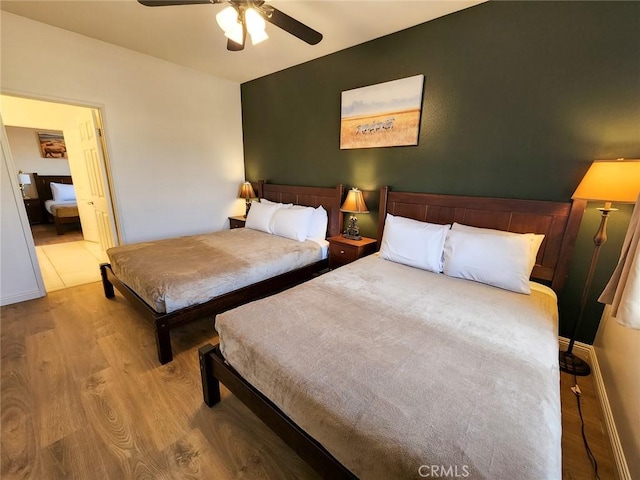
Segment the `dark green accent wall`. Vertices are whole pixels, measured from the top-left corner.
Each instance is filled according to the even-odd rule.
[[[248,180],[266,179],[273,183],[331,186],[341,183],[367,190],[366,200],[373,213],[359,216],[362,232],[375,237],[377,189],[384,184],[398,190],[563,201],[568,200],[593,159],[640,158],[640,2],[489,2],[241,85],[242,95],[245,167]],[[340,95],[342,91],[418,74],[426,75],[419,146],[349,150],[339,150]],[[598,225],[599,214],[589,203],[572,263],[568,285],[560,298],[561,334],[567,336],[574,321],[593,245],[591,239]],[[624,207],[609,220],[609,242],[603,247],[584,324],[577,338],[592,343],[603,308],[595,300],[614,268],[632,208]]]

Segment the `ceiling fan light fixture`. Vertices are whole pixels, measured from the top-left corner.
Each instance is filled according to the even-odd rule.
[[[262,31],[252,32],[250,32],[252,43],[252,45],[256,45],[260,43],[269,38],[267,33],[263,30]]]
[[[262,16],[253,8],[248,8],[245,13],[245,20],[246,26],[248,31],[251,36],[252,44],[255,45],[269,38],[265,30],[266,26],[266,23]]]
[[[216,16],[216,20],[221,29],[226,33],[231,30],[236,28],[241,25],[239,21],[239,14],[237,10],[232,6],[228,6],[219,12]]]
[[[245,13],[245,20],[247,28],[250,33],[260,31],[265,31],[266,23],[262,16],[253,8],[248,8]]]
[[[238,44],[241,45],[244,43],[244,36],[243,27],[240,23],[236,23],[235,25],[224,33],[226,37]]]

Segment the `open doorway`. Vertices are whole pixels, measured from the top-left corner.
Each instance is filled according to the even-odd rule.
[[[116,234],[108,182],[100,113],[98,109],[1,95],[0,109],[14,165],[22,188],[24,205],[35,247],[38,263],[47,292],[100,280],[98,264],[107,261],[105,250],[114,245]]]

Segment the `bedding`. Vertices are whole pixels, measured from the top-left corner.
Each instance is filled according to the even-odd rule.
[[[281,208],[280,204],[271,203],[269,204],[252,201],[251,208],[247,214],[245,225],[245,228],[247,228],[268,233],[273,233],[271,225],[271,221],[276,211]]]
[[[273,214],[270,225],[271,232],[275,235],[303,242],[306,240],[310,224],[314,209],[310,207],[304,207],[299,209],[289,208],[280,208]]]
[[[107,250],[113,271],[117,277],[134,291],[158,313],[170,313],[186,307],[203,303],[215,297],[292,270],[326,259],[327,242],[309,240],[301,242],[246,228],[221,231],[213,233],[119,246]]]
[[[45,200],[45,209],[51,214],[55,217],[77,217],[79,214],[76,200],[63,200],[59,201],[53,200]]]
[[[559,371],[557,357],[557,307],[555,294],[547,287],[531,282],[531,295],[523,295],[468,280],[449,277],[369,256],[285,292],[218,315],[216,323],[222,352],[227,362],[355,475],[366,479],[419,478],[418,469],[423,465],[457,466],[457,472],[468,472],[468,478],[507,479],[561,479]]]
[[[443,271],[443,252],[445,241],[451,225],[438,225],[393,215],[387,214],[385,221],[386,227],[384,231],[380,252],[381,258],[437,273]]]
[[[260,199],[260,202],[251,202],[259,205],[252,215],[250,210],[245,227],[267,232],[303,241],[306,239],[325,239],[328,225],[328,214],[322,205],[315,208],[291,203],[284,204],[279,202],[275,202],[265,199]],[[312,212],[309,220],[297,218],[301,215],[304,216],[308,214],[300,212],[300,210]],[[289,226],[284,218],[287,216],[292,217]],[[287,234],[283,235],[280,231],[284,225]],[[295,210],[287,212],[280,212],[280,214],[276,215],[280,210]],[[279,215],[283,217],[278,220]]]
[[[75,190],[73,184],[69,184],[52,182],[51,181],[50,185],[53,201],[76,201],[76,195]]]
[[[529,256],[529,270],[531,271],[535,265],[538,252],[546,235],[541,234],[527,233],[522,234],[493,229],[475,227],[461,224],[454,222],[451,228],[452,231],[462,231],[470,233],[501,236],[520,237],[528,238],[530,247]]]
[[[448,233],[444,248],[444,263],[443,274],[451,276],[472,280],[519,293],[530,294],[530,278],[532,266],[529,261],[531,248],[529,239],[521,235],[508,236],[479,234],[460,230],[453,230]]]

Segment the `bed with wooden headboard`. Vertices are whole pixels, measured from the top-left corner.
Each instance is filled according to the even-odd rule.
[[[53,199],[51,187],[50,183],[56,183],[69,185],[73,184],[71,175],[40,175],[34,172],[33,176],[40,201],[45,221],[54,221],[57,232],[60,236],[64,232],[63,227],[64,224],[79,223],[80,220],[77,209],[77,205],[66,205],[62,208],[54,209],[52,214],[46,209],[45,202]]]
[[[439,224],[460,223],[476,227],[546,235],[531,276],[547,284],[533,283],[528,295],[383,259],[381,255],[370,255],[285,292],[223,313],[215,321],[221,343],[200,348],[204,402],[211,407],[220,402],[220,381],[325,478],[416,478],[433,473],[429,466],[456,469],[455,475],[477,478],[561,479],[561,440],[556,295],[564,284],[585,201],[554,202],[397,192],[382,187],[380,194],[379,240],[384,232],[386,214]],[[515,238],[503,233],[492,236]]]
[[[309,279],[328,267],[327,257],[293,268],[289,264],[277,266],[281,273],[242,287],[238,286],[248,270],[265,273],[264,256],[268,253],[265,246],[274,235],[243,228],[190,237],[116,247],[106,251],[113,263],[119,253],[125,252],[131,262],[131,267],[121,269],[122,277],[118,278],[116,264],[104,264],[100,266],[105,296],[109,298],[114,297],[114,286],[146,318],[155,326],[158,359],[163,364],[172,360],[173,356],[170,339],[170,330],[207,315],[215,315],[231,308],[274,293]],[[168,307],[169,291],[177,289],[169,283],[174,279],[180,282],[191,282],[196,273],[178,271],[185,268],[180,248],[173,246],[168,247],[181,264],[169,269],[164,253],[153,265],[149,258],[142,258],[138,253],[143,249],[151,250],[160,248],[160,242],[186,241],[191,243],[183,250],[198,252],[197,263],[193,270],[203,271],[210,267],[204,279],[198,281],[198,287],[225,284],[227,278],[235,279],[235,288],[211,297],[205,301],[191,302],[190,306],[181,307],[172,311]],[[323,187],[280,185],[271,184],[260,181],[257,186],[258,196],[272,202],[289,203],[317,208],[321,206],[327,211],[327,236],[338,235],[342,224],[342,214],[340,210],[343,194],[343,184],[333,188]],[[163,306],[143,292],[144,288],[140,279],[123,278],[123,270],[143,272],[147,275],[159,268],[161,279],[146,283],[152,286],[154,291],[162,292]],[[297,257],[298,243],[310,242],[293,242],[277,246],[276,253],[287,263],[291,256]],[[256,256],[256,264],[252,264],[243,257],[250,249]],[[233,251],[228,251],[224,238],[233,238]],[[256,240],[249,244],[241,243],[250,234]],[[222,267],[225,262],[229,266]]]

